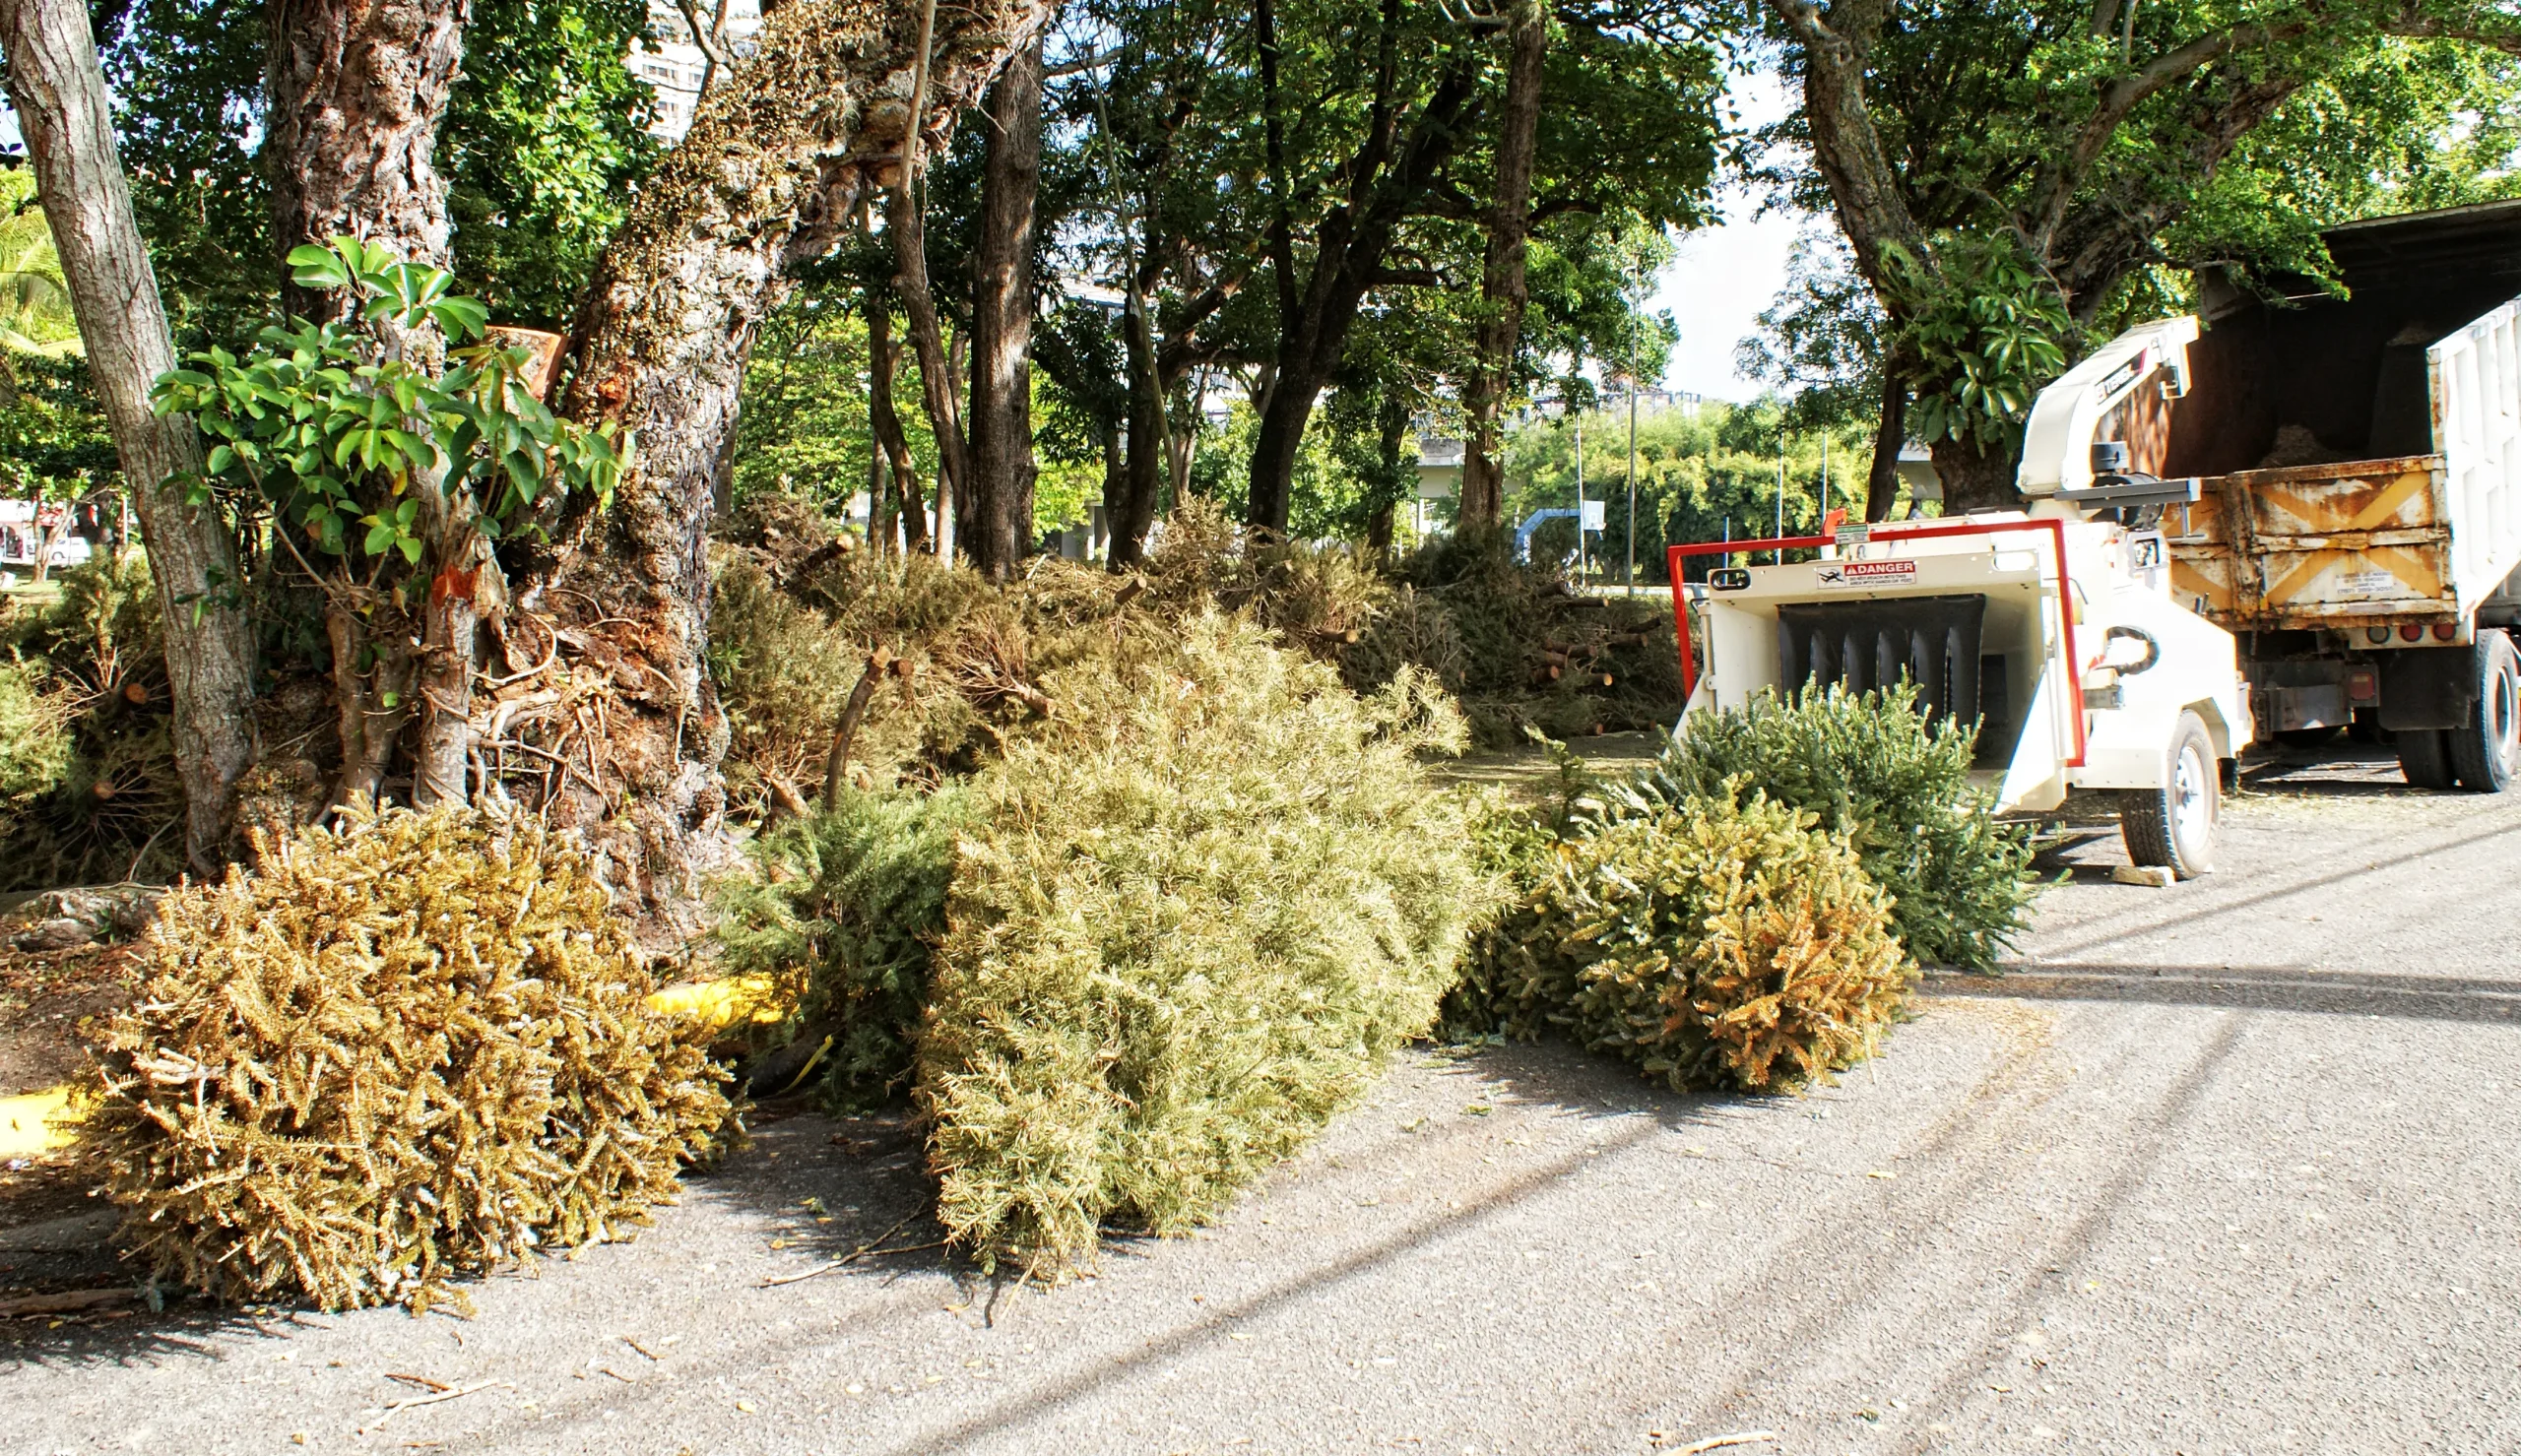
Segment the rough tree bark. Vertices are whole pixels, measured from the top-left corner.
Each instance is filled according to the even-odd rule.
[[[147,402],[150,386],[176,363],[157,281],[133,215],[86,7],[68,0],[0,0],[0,56],[5,56],[8,89],[109,427],[142,526],[164,617],[176,761],[186,799],[186,855],[195,873],[210,875],[225,856],[236,783],[256,757],[252,707],[256,648],[238,594],[241,584],[234,540],[219,511],[188,507],[179,477],[203,465],[200,441],[189,419],[157,417]]]
[[[450,231],[443,181],[432,165],[435,139],[460,64],[472,0],[268,0],[269,46],[267,133],[262,155],[269,169],[277,239],[282,251],[348,232],[390,248],[406,259],[444,267]],[[283,298],[291,311],[319,321],[339,316],[345,299],[289,285]]]
[[[559,524],[561,544],[522,572],[518,603],[552,618],[575,657],[573,676],[603,684],[579,706],[603,731],[578,737],[598,753],[592,775],[562,774],[552,818],[586,825],[609,855],[614,882],[659,911],[677,911],[698,894],[697,873],[723,854],[719,772],[728,730],[706,669],[710,487],[722,438],[734,423],[743,370],[759,319],[792,288],[793,266],[825,250],[852,219],[859,197],[898,183],[921,51],[919,15],[852,0],[797,0],[769,11],[753,51],[718,79],[689,131],[648,179],[601,265],[573,333],[563,411],[584,423],[609,421],[636,432],[637,457],[601,520],[579,507]],[[1013,53],[1028,46],[1048,16],[1048,0],[985,0],[941,13],[919,118],[923,151],[939,145],[955,113],[974,102]]]
[[[978,569],[1001,581],[1015,571],[1031,546],[1035,467],[1030,414],[1030,343],[1033,314],[1034,213],[1041,161],[1044,44],[1038,39],[1011,62],[990,94],[986,115],[991,127],[984,168],[980,232],[974,258],[973,332],[971,374],[971,517],[965,525],[967,548]]]
[[[1510,17],[1509,71],[1496,150],[1496,191],[1489,217],[1482,277],[1482,310],[1475,334],[1474,362],[1461,397],[1468,423],[1457,513],[1464,524],[1494,525],[1503,515],[1504,478],[1500,451],[1499,416],[1511,384],[1528,293],[1525,263],[1530,225],[1530,202],[1547,37],[1547,14],[1537,0],[1520,0]]]
[[[434,142],[459,71],[472,0],[270,0],[266,165],[270,168],[276,238],[280,252],[347,233],[389,248],[408,261],[444,268],[451,229],[444,179],[433,168]],[[406,724],[417,713],[412,798],[420,805],[468,797],[468,764],[473,754],[472,695],[484,618],[496,619],[503,593],[498,566],[466,499],[450,499],[434,475],[414,482],[426,550],[418,572],[421,646],[414,660],[389,595],[338,587],[327,593],[328,631],[334,642],[344,768],[335,791],[337,801],[378,793]],[[444,342],[435,331],[367,324],[380,354],[433,369],[443,363]],[[291,311],[319,321],[341,317],[348,297],[289,285],[284,299]]]

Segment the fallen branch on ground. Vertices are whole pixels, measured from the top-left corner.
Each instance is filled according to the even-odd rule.
[[[1699,1456],[1703,1453],[1726,1447],[1778,1441],[1779,1437],[1776,1432],[1768,1430],[1750,1430],[1710,1437],[1685,1446],[1672,1448],[1672,1456]]]
[[[905,1252],[915,1248],[939,1246],[936,1244],[916,1245],[901,1249],[882,1249],[877,1246],[922,1215],[915,1213],[906,1217],[880,1234],[847,1254],[835,1258],[828,1263],[798,1274],[767,1279],[758,1287],[767,1288],[802,1282],[835,1270],[869,1254]]]
[[[80,1290],[23,1296],[0,1300],[0,1318],[5,1318],[79,1312],[110,1304],[140,1299],[143,1291],[127,1287]]]

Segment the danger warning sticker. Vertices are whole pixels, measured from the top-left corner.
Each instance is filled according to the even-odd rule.
[[[1866,589],[1909,585],[1916,581],[1916,563],[1912,560],[1855,560],[1818,563],[1816,567],[1816,586],[1828,589]]]

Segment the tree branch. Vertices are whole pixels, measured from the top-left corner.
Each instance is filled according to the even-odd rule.
[[[1810,0],[1768,0],[1770,8],[1799,41],[1805,58],[1805,117],[1816,165],[1822,173],[1861,273],[1878,287],[1884,283],[1883,248],[1894,244],[1923,258],[1923,232],[1910,211],[1866,98],[1863,81],[1870,48],[1885,19],[1888,0],[1838,0],[1825,12]]]
[[[2395,19],[2383,22],[2380,29],[2384,33],[2404,38],[2457,40],[2486,46],[2507,54],[2521,56],[2521,24],[2514,29],[2490,29],[2468,25],[2454,25],[2439,18],[2424,16],[2411,7]]]

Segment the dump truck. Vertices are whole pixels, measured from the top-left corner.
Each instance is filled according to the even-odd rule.
[[[2025,509],[1835,530],[1831,535],[1671,546],[1671,581],[1685,582],[1693,557],[1722,556],[1698,589],[1675,591],[1687,715],[1740,708],[1760,694],[1833,685],[1860,691],[1906,684],[1924,713],[1976,728],[1973,773],[2002,812],[2057,811],[2072,797],[2116,812],[2131,860],[2188,878],[2213,868],[2223,785],[2256,733],[2234,636],[2174,596],[2164,519],[2196,506],[2198,481],[2162,479],[2138,467],[2125,438],[2187,386],[2186,348],[2198,337],[2195,319],[2154,322],[2111,341],[2040,395],[2026,431]]]
[[[2521,772],[2521,666],[2510,632],[2521,619],[2521,201],[2360,221],[2324,234],[2342,291],[2284,277],[2249,288],[2212,272],[2200,278],[2201,334],[2189,348],[2186,391],[2132,412],[2119,430],[2136,469],[2199,482],[2196,503],[2173,515],[2167,537],[2174,596],[2238,637],[2258,722],[2281,741],[2312,743],[2351,729],[2394,744],[2408,782],[2424,788],[2500,791]]]

